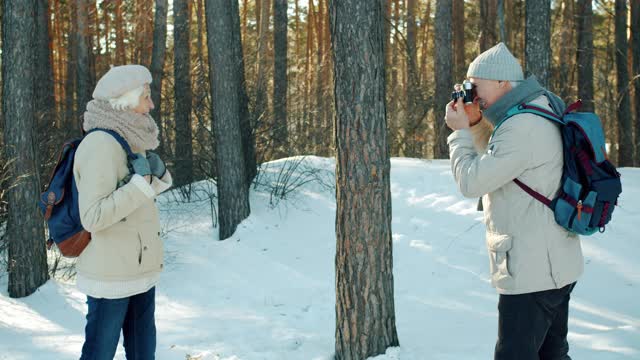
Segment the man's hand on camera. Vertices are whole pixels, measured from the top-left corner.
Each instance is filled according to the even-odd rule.
[[[445,120],[447,125],[451,130],[455,131],[468,128],[470,127],[469,117],[464,109],[463,98],[458,98],[456,102],[452,101],[446,105],[446,111]]]

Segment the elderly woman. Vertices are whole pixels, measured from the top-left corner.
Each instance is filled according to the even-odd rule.
[[[127,359],[154,359],[156,345],[155,312],[155,288],[163,267],[163,246],[160,236],[160,226],[158,212],[154,198],[172,185],[171,176],[158,156],[149,151],[159,147],[158,128],[148,113],[154,106],[150,98],[151,73],[144,67],[139,65],[125,65],[111,68],[98,82],[84,116],[83,128],[87,132],[96,129],[113,130],[128,143],[135,157],[128,157],[123,147],[113,135],[103,131],[90,132],[82,141],[75,155],[74,174],[79,196],[79,207],[82,225],[93,237],[77,260],[77,286],[87,297],[88,313],[81,359],[113,359],[122,329]]]

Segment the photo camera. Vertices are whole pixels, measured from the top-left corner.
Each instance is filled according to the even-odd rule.
[[[454,87],[455,91],[452,92],[451,97],[454,102],[459,98],[463,98],[463,103],[468,104],[473,103],[474,98],[476,97],[475,86],[469,80],[465,80],[462,84],[456,84]]]

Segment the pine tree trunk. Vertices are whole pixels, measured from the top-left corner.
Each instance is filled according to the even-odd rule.
[[[426,8],[423,19],[423,37],[421,53],[421,83],[424,84],[428,81],[427,66],[429,59],[428,54],[431,24],[431,16],[432,0],[427,0]]]
[[[36,19],[35,40],[34,52],[35,56],[35,63],[34,70],[36,71],[34,79],[36,82],[34,98],[35,104],[36,123],[48,127],[53,127],[55,119],[55,102],[54,79],[52,59],[52,38],[50,32],[50,13],[47,0],[36,0]]]
[[[392,260],[390,175],[390,164],[387,139],[385,97],[383,8],[381,1],[344,0],[330,2],[331,35],[334,53],[337,157],[336,172],[336,198],[337,202],[336,225],[337,246],[335,262],[336,268],[336,360],[361,360],[384,353],[387,348],[399,344],[395,323]]]
[[[89,9],[89,15],[91,23],[91,30],[90,45],[89,49],[93,49],[94,43],[96,47],[95,51],[90,51],[91,68],[90,72],[92,76],[91,80],[92,88],[95,88],[95,84],[97,83],[96,74],[102,74],[107,72],[102,70],[107,66],[100,66],[99,62],[104,63],[104,59],[101,58],[102,51],[102,47],[100,29],[100,20],[99,13],[96,2],[91,1]]]
[[[142,59],[142,55],[144,44],[144,20],[143,16],[147,16],[144,12],[144,0],[136,0],[133,11],[135,15],[134,16],[134,33],[135,43],[133,51],[135,52],[133,56],[134,60],[133,62],[137,64],[143,64]]]
[[[542,86],[547,88],[549,87],[551,56],[550,40],[551,32],[551,28],[550,0],[526,0],[526,6],[525,15],[526,19],[525,36],[525,65],[527,76],[531,75],[535,75]]]
[[[246,187],[249,188],[257,174],[257,163],[255,145],[254,125],[252,124],[251,115],[249,111],[249,100],[246,87],[245,67],[240,26],[239,6],[238,2],[231,1],[231,17],[233,28],[233,47],[234,63],[239,67],[237,79],[238,80],[240,125],[242,140],[242,145],[244,156],[244,161],[246,180]]]
[[[576,61],[578,76],[578,98],[582,100],[583,105],[580,111],[595,111],[594,96],[594,87],[593,64],[594,51],[593,40],[593,29],[592,20],[593,16],[592,5],[592,0],[578,0],[576,6],[576,26],[577,44]]]
[[[76,22],[76,10],[75,1],[66,2],[68,19],[67,28],[67,40],[66,65],[67,65],[65,77],[65,118],[66,128],[76,134],[81,134],[81,125],[75,109],[76,88],[77,78],[76,74],[77,60],[77,55],[76,36],[72,35],[77,33]]]
[[[304,92],[303,117],[302,126],[305,132],[305,138],[308,139],[302,147],[304,152],[310,151],[314,146],[314,127],[306,125],[311,122],[310,107],[311,109],[311,98],[310,100],[311,93],[312,73],[310,68],[313,44],[313,0],[309,0],[309,4],[307,20],[307,33],[305,57],[304,68],[304,75],[305,77]]]
[[[287,12],[288,8],[287,4],[287,0],[274,0],[274,93],[273,97],[274,119],[274,147],[279,151],[279,155],[284,156],[289,156],[287,120],[287,89],[288,85],[287,76],[287,37],[288,23]]]
[[[97,71],[100,67],[99,61],[101,61],[101,45],[100,40],[99,25],[97,17],[98,15],[97,6],[95,2],[89,2],[88,13],[89,18],[88,35],[86,39],[88,48],[89,70],[89,86],[91,94],[97,82]],[[95,46],[96,50],[93,50]],[[99,73],[103,75],[103,72]]]
[[[618,166],[633,166],[633,155],[634,153],[633,144],[630,102],[628,63],[627,18],[627,0],[615,0],[615,46],[617,82],[616,81],[617,97],[617,119],[619,127],[619,143]]]
[[[480,0],[480,15],[479,19],[481,32],[479,36],[479,48],[480,52],[483,52],[496,44],[497,40],[496,28],[497,6],[497,0]]]
[[[112,57],[111,46],[111,19],[110,8],[111,8],[110,3],[104,2],[100,5],[103,7],[104,29],[104,35],[105,53],[104,58],[107,64],[109,65],[113,63]]]
[[[507,34],[505,20],[505,0],[498,0],[497,5],[497,17],[499,32],[499,41],[504,43],[508,48],[509,44]]]
[[[323,75],[324,39],[324,24],[323,20],[325,15],[324,6],[324,0],[318,0],[318,7],[314,19],[316,22],[316,36],[317,42],[316,51],[315,86],[316,106],[315,110],[316,114],[314,127],[316,128],[316,137],[314,142],[316,146],[314,153],[321,155],[327,154],[326,153],[328,142],[324,141],[327,129],[326,130],[324,121],[325,111],[325,103],[322,83]]]
[[[405,133],[404,155],[408,157],[420,157],[422,152],[422,144],[417,135],[419,125],[422,119],[423,109],[423,103],[421,95],[421,90],[417,65],[417,37],[416,14],[416,0],[407,0],[407,36],[406,40],[407,56],[407,72],[406,76],[407,80],[407,99],[408,105],[403,128]]]
[[[254,113],[255,124],[265,124],[267,113],[267,66],[268,34],[270,15],[270,0],[261,0],[260,7],[261,5],[257,53],[258,59],[256,63],[257,67],[256,91]]]
[[[192,107],[191,73],[190,54],[190,8],[188,0],[174,0],[174,42],[175,112],[175,169],[174,180],[177,187],[193,183],[193,157],[191,115]]]
[[[461,82],[466,76],[465,48],[464,39],[465,35],[464,33],[465,27],[464,0],[453,0],[453,23],[452,23],[454,58],[454,77],[456,82]]]
[[[640,168],[640,1],[634,0],[631,3],[631,30],[633,46],[632,48],[633,56],[633,71],[632,73],[635,78],[634,83],[634,92],[635,100],[634,104],[635,108],[635,166]]]
[[[62,24],[61,7],[59,2],[53,2],[52,5],[53,6],[52,11],[55,19],[59,21],[52,21],[48,18],[52,25],[52,41],[51,43],[52,47],[53,75],[54,95],[56,107],[55,110],[59,115],[64,115],[63,98],[64,100],[64,85],[63,87],[64,71],[63,48],[64,46]],[[56,128],[61,129],[64,125],[64,118],[57,116]]]
[[[116,42],[116,65],[123,65],[126,63],[125,54],[125,48],[124,44],[125,30],[124,26],[122,5],[122,0],[115,0],[115,20]]]
[[[77,113],[76,117],[80,117],[86,110],[87,103],[91,100],[92,96],[90,65],[89,55],[90,51],[87,39],[89,32],[88,2],[85,0],[76,0],[76,4],[77,14],[76,18],[77,24],[76,40],[77,52],[77,64],[76,68],[77,84],[77,101],[76,105]]]
[[[153,40],[152,57],[150,69],[153,80],[151,86],[151,95],[155,108],[151,111],[151,115],[157,123],[160,131],[159,137],[160,143],[159,154],[165,155],[165,136],[161,110],[162,90],[162,81],[164,77],[164,69],[166,53],[167,21],[168,0],[155,0],[155,15],[153,35]]]
[[[435,32],[435,95],[434,117],[435,119],[434,127],[435,133],[434,157],[438,159],[448,158],[448,151],[447,138],[451,132],[444,122],[445,106],[450,101],[450,95],[453,84],[452,75],[452,67],[453,63],[452,58],[451,24],[452,20],[452,0],[436,0]]]
[[[239,30],[239,17],[236,0],[206,0],[207,43],[209,56],[210,81],[213,106],[212,122],[216,139],[215,143],[216,147],[218,200],[220,231],[220,241],[233,235],[239,223],[250,215],[249,192],[246,182],[240,120],[240,68],[235,60],[234,47],[239,45],[235,38],[234,31]],[[235,14],[231,14],[233,9],[232,2],[236,3]],[[238,24],[233,20],[233,16],[238,17]]]
[[[10,178],[16,181],[7,189],[8,215],[5,238],[8,242],[8,291],[11,298],[24,297],[31,294],[48,279],[43,220],[37,206],[39,199],[40,186],[35,152],[38,133],[34,133],[36,112],[34,101],[36,83],[33,59],[36,58],[34,43],[41,35],[34,33],[38,30],[43,31],[37,24],[36,1],[32,0],[3,1],[2,42],[2,112],[5,119],[12,119],[4,122],[4,144],[5,158],[12,163],[9,167]]]
[[[560,90],[559,96],[567,103],[570,99],[571,95],[572,81],[570,81],[572,70],[571,56],[574,50],[574,47],[569,45],[574,44],[572,30],[574,28],[573,23],[573,0],[563,0],[562,5],[562,21],[560,33],[561,43],[566,45],[561,47],[560,48],[560,62],[558,71],[559,79],[559,83],[556,88]]]

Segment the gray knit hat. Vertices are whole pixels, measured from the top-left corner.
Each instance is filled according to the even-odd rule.
[[[114,66],[105,74],[101,77],[96,86],[93,93],[93,98],[99,100],[108,100],[120,97],[122,95],[145,84],[149,84],[153,81],[151,74],[147,68],[141,65],[124,65],[122,66]]]
[[[483,79],[511,81],[520,81],[524,80],[522,67],[518,61],[511,53],[504,43],[501,42],[487,50],[474,59],[469,66],[467,73],[467,77],[475,77]]]

